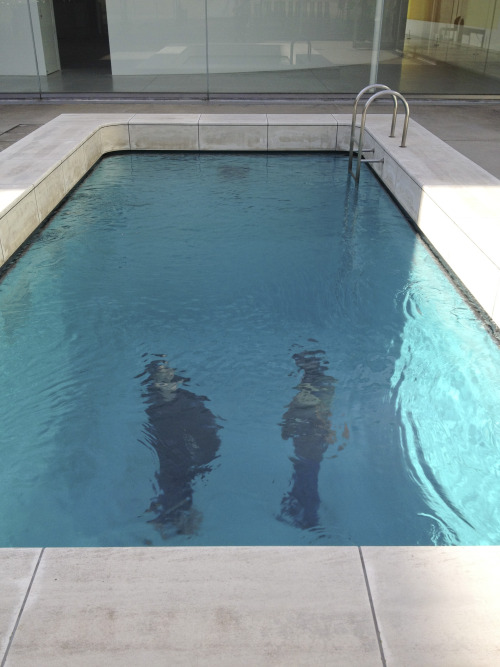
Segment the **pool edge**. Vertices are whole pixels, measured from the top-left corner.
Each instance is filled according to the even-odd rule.
[[[0,153],[0,267],[6,262],[102,156],[110,152],[138,150],[221,151],[323,151],[336,152],[348,150],[351,116],[336,114],[63,114]],[[390,115],[381,114],[368,117],[365,149],[372,148],[371,158],[383,159],[382,163],[371,165],[374,171],[446,264],[477,302],[488,318],[500,326],[500,226],[497,212],[500,208],[500,181],[411,120],[406,148],[400,148],[402,116],[399,120],[395,138],[389,138]]]

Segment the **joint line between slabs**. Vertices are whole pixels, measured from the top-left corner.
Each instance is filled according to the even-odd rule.
[[[367,573],[363,555],[361,547],[358,547],[364,577],[371,610],[372,616],[373,621],[376,633],[377,641],[380,653],[381,660],[383,667],[387,667],[387,665],[384,653],[380,631],[377,620],[372,596]]]
[[[41,560],[45,550],[45,546],[40,553],[35,567],[27,590],[15,624],[12,632],[1,663],[0,662],[0,667],[4,667],[18,627],[24,610],[34,582]]]

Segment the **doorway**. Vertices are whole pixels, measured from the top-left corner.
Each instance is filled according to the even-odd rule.
[[[106,8],[105,0],[54,0],[54,9],[61,66],[61,70],[76,69],[96,70],[111,72],[111,67]]]

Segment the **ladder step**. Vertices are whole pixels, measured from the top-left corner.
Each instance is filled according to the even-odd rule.
[[[392,97],[394,105],[391,130],[389,136],[394,138],[397,117],[398,105],[398,99],[402,101],[405,110],[405,114],[401,144],[401,147],[405,147],[410,113],[407,101],[401,93],[390,89],[389,86],[381,84],[371,84],[362,90],[358,94],[354,102],[351,125],[351,131],[349,153],[348,171],[357,183],[359,181],[360,171],[360,163],[384,163],[384,158],[379,159],[371,158],[363,158],[363,154],[374,153],[375,149],[363,149],[363,136],[365,128],[366,115],[369,107],[374,100],[383,97],[388,96]],[[361,120],[361,124],[357,126],[357,105],[363,94],[367,93],[368,91],[371,95],[365,104]],[[354,154],[356,154],[357,167],[355,174],[352,168],[353,164]],[[355,133],[359,127],[359,134],[356,139]],[[374,93],[374,89],[379,91]]]
[[[375,149],[374,148],[368,149],[363,148],[362,150],[362,154],[369,153],[374,153]],[[358,151],[354,149],[353,152],[356,156],[358,155]]]

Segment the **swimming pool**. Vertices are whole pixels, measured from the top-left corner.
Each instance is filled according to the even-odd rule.
[[[360,192],[347,186],[345,158],[326,155],[131,154],[106,158],[71,197],[0,284],[0,301],[3,323],[1,359],[9,395],[2,398],[3,504],[0,513],[2,546],[116,546],[152,544],[498,544],[499,524],[496,479],[498,475],[498,349],[370,172]],[[175,460],[165,454],[169,431],[174,434]],[[204,448],[196,428],[210,435]],[[171,416],[175,401],[184,408]],[[175,484],[168,471],[176,467]]]

